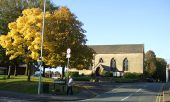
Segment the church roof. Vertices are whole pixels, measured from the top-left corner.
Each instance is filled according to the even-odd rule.
[[[89,47],[93,49],[97,54],[114,54],[129,53],[144,53],[144,44],[128,44],[126,45],[89,45]]]

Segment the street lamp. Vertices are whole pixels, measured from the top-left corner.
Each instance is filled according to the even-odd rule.
[[[39,81],[38,86],[38,94],[42,93],[41,92],[41,73],[43,66],[42,67],[43,59],[42,55],[43,53],[43,47],[44,37],[43,39],[44,33],[44,27],[45,13],[45,9],[46,5],[45,4],[46,4],[46,0],[44,0],[44,5],[43,16],[43,23],[42,28],[41,41],[41,48],[40,61],[39,69],[40,69]]]

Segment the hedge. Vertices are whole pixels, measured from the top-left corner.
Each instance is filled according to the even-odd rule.
[[[136,72],[132,73],[128,72],[124,74],[124,78],[135,79],[139,79],[143,76],[142,75],[141,73],[134,73]]]
[[[68,78],[68,76],[74,77],[78,77],[79,76],[79,72],[66,72],[65,75],[66,78]]]

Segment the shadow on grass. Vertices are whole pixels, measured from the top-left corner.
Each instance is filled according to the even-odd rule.
[[[27,76],[19,76],[15,77],[13,76],[9,79],[3,79],[3,77],[0,77],[0,90],[7,91],[17,92],[22,93],[33,94],[37,94],[38,90],[38,77],[32,77],[31,80],[33,81],[27,81]],[[63,92],[63,87],[59,85],[55,85],[55,89],[54,86],[54,85],[52,81],[50,80],[52,79],[44,78],[43,79],[41,85],[41,93],[52,94],[62,95],[66,95],[67,88],[68,87],[64,86],[64,90]],[[79,93],[80,88],[75,86],[74,88],[73,86],[73,90],[75,94]]]
[[[0,90],[9,91],[17,92],[21,93],[36,94],[37,92],[37,82],[33,82],[23,81],[15,81],[11,82],[6,82],[2,83],[2,81],[0,84],[1,88],[0,86]]]

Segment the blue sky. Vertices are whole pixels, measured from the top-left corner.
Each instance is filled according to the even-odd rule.
[[[169,63],[170,61],[170,46],[169,48],[170,40],[170,0],[52,0],[55,5],[56,3],[56,6],[67,6],[71,11],[73,13],[76,15],[78,20],[79,20],[84,24],[83,28],[87,31],[86,36],[88,40],[87,43],[89,45],[103,45],[126,44],[144,44],[145,46],[145,52],[149,50],[153,50],[155,53],[157,57],[161,57],[167,59]]]

